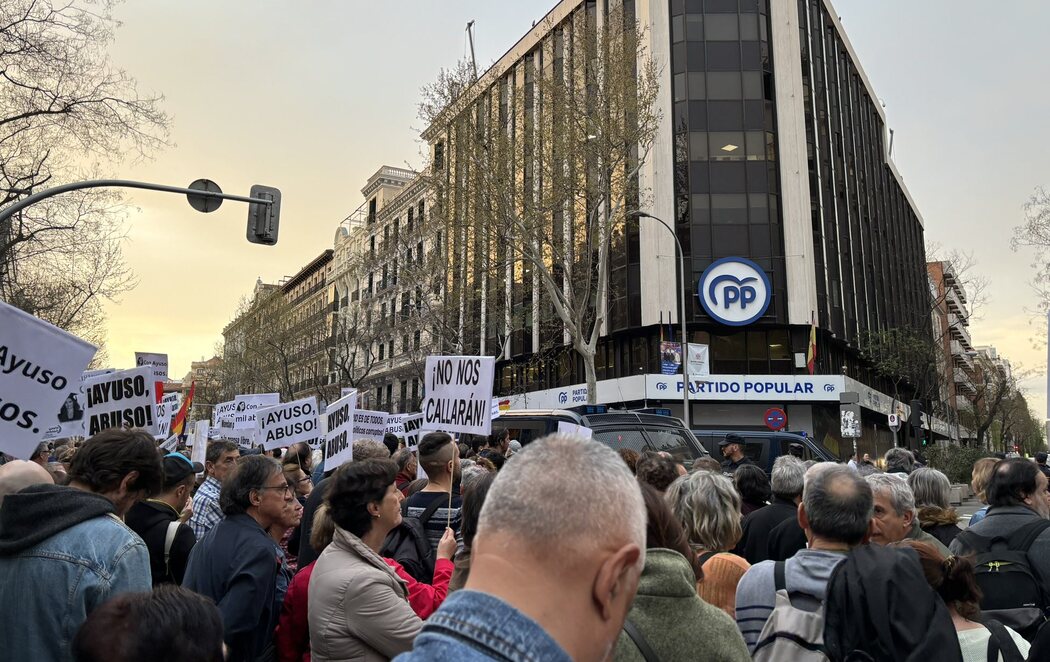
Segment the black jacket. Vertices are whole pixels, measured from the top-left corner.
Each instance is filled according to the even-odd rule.
[[[219,607],[224,627],[224,639],[229,649],[228,662],[252,661],[258,658],[270,647],[280,612],[283,595],[277,588],[282,566],[279,547],[254,519],[246,514],[230,515],[214,527],[195,545],[190,555],[183,586],[212,599]],[[281,580],[286,586],[290,578],[282,576]]]
[[[769,536],[767,550],[767,560],[784,561],[794,556],[799,550],[806,548],[807,541],[804,530],[800,526],[796,517],[783,520],[772,529]]]
[[[125,523],[143,539],[149,552],[152,580],[154,587],[164,583],[182,584],[190,553],[197,539],[188,525],[184,523],[179,525],[171,547],[168,566],[164,563],[164,546],[169,525],[179,519],[179,513],[166,503],[150,500],[136,503],[128,512]]]
[[[318,558],[321,550],[314,550],[310,542],[312,532],[313,520],[316,511],[323,501],[324,493],[327,487],[329,478],[325,478],[317,483],[305,503],[300,524],[297,567],[301,569],[313,562]]]
[[[794,502],[775,497],[768,506],[759,509],[746,516],[743,520],[742,527],[742,536],[737,546],[736,553],[743,557],[752,565],[770,558],[768,546],[772,530],[783,521],[796,517],[797,507]]]

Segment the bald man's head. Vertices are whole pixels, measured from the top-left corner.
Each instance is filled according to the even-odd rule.
[[[0,466],[0,506],[6,494],[11,494],[31,485],[46,483],[53,484],[54,480],[48,471],[35,462],[29,461],[16,460]]]

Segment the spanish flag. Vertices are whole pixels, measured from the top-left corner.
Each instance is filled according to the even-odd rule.
[[[185,400],[173,420],[170,432],[173,435],[181,435],[185,426],[185,422],[189,411],[191,407],[195,389],[195,381],[192,381],[191,387]]]
[[[807,365],[808,373],[812,376],[815,372],[815,367],[817,355],[816,317],[814,312],[812,318],[807,357]]]

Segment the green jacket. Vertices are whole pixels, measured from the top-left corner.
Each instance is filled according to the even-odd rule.
[[[947,547],[936,538],[921,528],[920,522],[917,516],[913,521],[912,529],[905,535],[905,539],[910,539],[929,544],[934,547],[946,558],[951,555]]]
[[[646,550],[646,560],[637,591],[628,619],[636,625],[661,662],[674,662],[678,660],[704,660],[708,662],[750,662],[751,658],[743,639],[733,619],[720,609],[705,602],[697,595],[695,576],[686,559],[678,553],[668,549],[657,549]],[[625,632],[621,631],[615,653],[616,662],[645,662],[642,654]]]

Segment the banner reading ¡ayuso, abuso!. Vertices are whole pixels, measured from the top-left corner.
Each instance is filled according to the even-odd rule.
[[[283,404],[256,409],[256,429],[255,442],[262,444],[266,451],[300,442],[306,442],[312,445],[316,445],[320,436],[318,409],[315,398],[311,397]]]
[[[96,347],[60,329],[5,303],[0,302],[0,450],[19,458],[28,459],[46,431],[58,425],[60,410],[68,398],[79,394],[81,374],[97,351]]]
[[[155,383],[152,366],[143,367],[106,374],[85,382],[84,389],[87,401],[87,435],[92,436],[105,429],[127,427],[142,428],[155,435],[159,432],[156,414]]]

